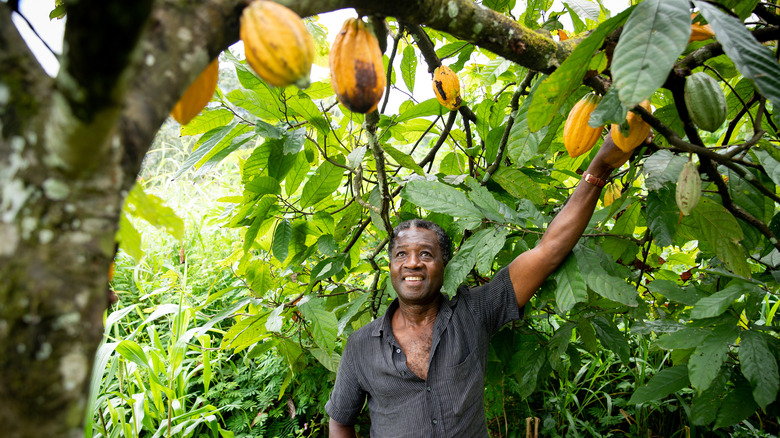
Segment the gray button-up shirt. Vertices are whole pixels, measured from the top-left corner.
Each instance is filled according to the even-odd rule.
[[[443,300],[434,324],[430,359],[427,380],[420,379],[406,366],[406,358],[392,332],[391,318],[398,305],[397,300],[392,303],[383,317],[371,322],[351,335],[343,352],[333,391],[325,408],[330,417],[341,424],[353,425],[367,398],[371,421],[371,436],[376,438],[391,437],[488,437],[484,409],[484,383],[490,337],[508,322],[522,317],[506,267],[498,272],[490,283],[471,289],[462,285],[453,299]]]

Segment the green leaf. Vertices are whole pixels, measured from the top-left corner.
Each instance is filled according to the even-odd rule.
[[[278,204],[276,196],[269,195],[262,198],[252,213],[252,222],[244,236],[243,250],[248,253],[255,241],[258,232],[261,226],[268,216],[270,211]]]
[[[403,110],[395,120],[396,123],[401,123],[405,121],[420,117],[432,116],[445,114],[448,110],[442,106],[435,97]]]
[[[124,251],[131,256],[136,264],[140,262],[144,255],[144,252],[142,248],[142,239],[140,234],[129,219],[127,215],[123,213],[120,217],[119,228],[116,237],[117,242]]]
[[[247,126],[242,126],[232,132],[215,147],[210,151],[193,166],[198,170],[193,174],[193,178],[197,178],[206,174],[218,166],[218,164],[233,152],[237,150],[243,145],[256,138],[255,132],[249,132],[251,128]]]
[[[507,167],[499,167],[499,169],[490,177],[510,194],[517,199],[527,199],[536,204],[542,204],[545,197],[541,187],[530,177],[518,169]]]
[[[180,131],[182,136],[187,136],[205,133],[213,129],[219,128],[228,125],[233,119],[235,117],[232,111],[224,108],[211,109],[205,108],[199,115],[194,118],[186,125],[182,126]]]
[[[402,52],[401,71],[402,78],[408,90],[413,93],[414,89],[417,67],[417,57],[413,45],[407,45]]]
[[[744,249],[740,243],[744,236],[742,230],[734,216],[721,205],[707,198],[702,198],[694,209],[691,215],[699,226],[700,236],[715,253],[726,265],[728,269],[736,274],[746,278],[750,278],[750,269]]]
[[[479,207],[485,217],[489,220],[499,224],[505,224],[506,220],[502,212],[502,206],[506,207],[499,203],[493,196],[491,192],[472,178],[467,178],[466,182],[470,189],[467,196],[473,201],[475,205]],[[512,212],[507,208],[503,208],[505,212],[511,215]]]
[[[285,219],[279,222],[274,232],[272,247],[272,251],[275,258],[281,262],[285,261],[288,255],[290,241],[292,234],[292,228],[289,220]]]
[[[628,401],[629,404],[639,404],[662,399],[673,393],[685,388],[689,385],[688,370],[686,366],[682,365],[678,365],[670,368],[663,369],[651,378],[646,385],[637,389]]]
[[[508,232],[508,229],[501,227],[502,228],[495,229],[483,246],[477,249],[476,269],[480,274],[487,275],[491,272],[493,263],[497,254],[504,246]]]
[[[761,164],[764,168],[769,176],[776,185],[780,186],[780,161],[777,156],[773,156],[769,151],[773,149],[779,150],[768,141],[767,144],[761,144],[761,149],[753,149],[753,151],[759,159]]]
[[[624,278],[620,278],[609,275],[602,265],[601,258],[592,250],[581,245],[577,245],[573,250],[580,272],[584,274],[584,279],[589,288],[603,297],[628,306],[637,307],[637,290],[627,284]]]
[[[576,46],[569,57],[546,79],[539,85],[538,89],[533,95],[531,105],[528,111],[528,128],[533,132],[537,131],[548,124],[563,105],[569,95],[579,87],[589,67],[590,61],[594,54],[599,50],[607,36],[622,25],[633,9],[633,7],[622,12],[616,16],[600,24],[592,33]]]
[[[626,107],[632,108],[652,95],[665,81],[674,64],[687,45],[691,32],[691,20],[688,0],[646,0],[638,4],[627,20],[615,50],[611,68],[614,79],[613,83],[618,89],[620,99]]]
[[[582,275],[578,266],[576,257],[569,256],[561,266],[556,271],[554,277],[556,281],[557,285],[555,292],[556,304],[561,314],[566,314],[578,303],[583,302],[587,302],[587,289]]]
[[[145,193],[142,187],[136,183],[128,195],[126,201],[124,210],[132,216],[142,218],[154,226],[161,229],[180,241],[182,241],[184,236],[184,223],[182,219],[178,217],[173,209],[164,205],[164,201],[157,196]]]
[[[604,347],[616,353],[623,364],[628,365],[630,353],[628,342],[624,335],[609,321],[601,317],[595,317],[591,321],[598,337]]]
[[[329,124],[324,118],[321,111],[308,96],[302,95],[304,96],[297,96],[287,100],[287,106],[293,111],[307,120],[323,135],[327,135],[329,131]]]
[[[315,297],[304,297],[297,305],[304,317],[311,322],[311,332],[314,338],[315,343],[329,354],[333,353],[335,349],[338,323],[335,315],[326,309],[322,300]]]
[[[355,299],[350,302],[348,308],[344,313],[339,320],[338,327],[338,335],[341,335],[346,327],[360,311],[362,307],[367,301],[371,294],[367,293],[363,293]]]
[[[314,205],[336,191],[340,185],[344,172],[343,168],[333,164],[329,161],[324,161],[304,185],[301,197],[301,208],[306,208]],[[336,155],[330,159],[343,166],[346,159],[341,155]]]
[[[694,395],[691,405],[691,422],[696,425],[705,425],[715,421],[718,410],[722,404],[722,400],[726,392],[726,387],[730,373],[726,370],[722,370],[716,377],[708,389]]]
[[[751,292],[754,286],[749,285],[746,283],[737,283],[730,285],[724,289],[701,299],[697,302],[691,312],[691,319],[700,319],[713,317],[721,315],[736,299],[747,293]]]
[[[715,328],[712,334],[708,337],[695,349],[694,353],[690,356],[688,364],[689,376],[692,386],[700,393],[709,388],[719,371],[728,353],[730,344],[736,339],[738,332],[736,326],[720,326]]]
[[[687,158],[676,155],[666,150],[660,150],[647,158],[642,172],[646,176],[645,184],[648,190],[659,190],[666,182],[677,182],[680,173],[685,163],[688,161]]]
[[[671,333],[664,334],[658,338],[656,345],[661,348],[666,350],[683,349],[690,349],[695,348],[702,343],[705,339],[711,335],[711,330],[699,328],[700,327],[686,327],[681,330]]]
[[[683,288],[674,282],[666,280],[656,280],[648,284],[648,288],[651,292],[660,294],[669,299],[689,306],[695,305],[703,296],[699,293],[693,287]]]
[[[174,175],[172,179],[176,179],[192,167],[214,149],[221,145],[223,140],[225,140],[229,135],[239,124],[239,123],[236,119],[228,125],[221,128],[210,136],[209,138],[189,155],[182,164],[178,171]],[[208,133],[204,135],[210,135]]]
[[[490,248],[501,248],[506,237],[506,233],[503,229],[490,228],[481,230],[472,235],[461,247],[452,259],[446,266],[444,274],[444,283],[442,289],[445,293],[452,295],[456,293],[458,285],[462,284],[468,274],[474,266],[482,251],[490,250]]]
[[[454,217],[480,219],[481,220],[483,216],[481,210],[469,200],[466,194],[452,187],[442,183],[423,180],[414,180],[407,183],[401,194],[402,198],[426,210],[433,212],[446,214]]]
[[[325,368],[334,373],[337,372],[340,361],[341,356],[337,353],[334,352],[329,354],[328,352],[320,348],[313,348],[308,351],[325,367]]]
[[[277,195],[281,192],[281,187],[278,181],[274,177],[260,175],[248,182],[245,186],[246,190],[262,195],[271,194]]]
[[[615,123],[620,125],[626,119],[627,113],[627,108],[620,102],[617,87],[611,87],[604,96],[591,114],[588,125],[594,128]]]
[[[265,92],[259,92],[247,89],[237,89],[229,92],[227,95],[228,100],[235,106],[245,109],[253,115],[266,121],[273,122],[277,121],[285,115],[275,106],[278,104],[273,94]]]
[[[718,41],[722,46],[724,51],[733,62],[744,77],[753,80],[760,93],[768,99],[776,107],[780,106],[780,66],[771,49],[763,45],[756,40],[740,20],[725,13],[709,3],[699,0],[694,0],[694,4],[712,27]]]
[[[388,144],[380,145],[384,151],[389,155],[400,165],[415,172],[417,175],[424,176],[425,174],[423,170],[415,161],[411,156],[399,150]]]
[[[660,247],[666,247],[672,245],[676,230],[676,226],[679,219],[678,210],[675,199],[675,192],[670,186],[665,184],[660,189],[649,191],[646,204],[648,225],[654,239]]]
[[[769,342],[774,342],[773,338],[767,339],[767,335],[751,330],[746,330],[741,333],[741,340],[739,346],[739,352],[740,366],[743,374],[751,384],[753,398],[761,409],[766,410],[767,405],[771,403],[776,399],[780,385],[780,376],[778,372],[777,360],[770,348]]]
[[[224,336],[220,347],[222,350],[235,349],[236,353],[262,340],[266,337],[267,330],[265,324],[270,311],[262,314],[254,315],[245,317],[233,325]]]
[[[339,254],[339,255],[327,258],[319,262],[311,271],[311,281],[318,281],[335,275],[343,270],[347,254]]]
[[[311,167],[304,154],[298,153],[294,162],[287,174],[285,178],[285,193],[289,196],[293,195],[298,189],[300,185],[304,180],[306,178],[307,174]]]
[[[714,427],[716,429],[735,425],[745,420],[755,413],[758,407],[752,397],[750,385],[743,379],[738,379],[734,388],[726,394],[718,411]]]

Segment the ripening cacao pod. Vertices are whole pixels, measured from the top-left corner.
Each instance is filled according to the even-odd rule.
[[[605,187],[603,204],[605,207],[609,206],[617,199],[621,196],[621,190],[617,183],[613,182],[606,185]]]
[[[701,195],[701,180],[696,166],[692,161],[688,161],[683,167],[678,179],[675,196],[676,202],[682,214],[688,216],[698,203]]]
[[[186,125],[190,121],[206,106],[211,99],[216,89],[218,78],[218,61],[216,58],[206,67],[184,93],[171,111],[171,116],[182,125]]]
[[[345,21],[331,48],[329,60],[331,75],[331,84],[339,101],[351,111],[361,113],[368,113],[374,111],[383,94],[386,82],[381,50],[376,37],[361,19],[351,18]]]
[[[458,77],[448,66],[442,65],[435,69],[433,81],[433,89],[437,98],[440,103],[451,111],[457,110],[461,105],[462,101],[460,95],[460,86]]]
[[[283,87],[293,84],[301,88],[306,88],[310,82],[309,76],[315,51],[313,40],[301,18],[293,11],[286,7],[272,1],[256,0],[244,9],[240,21],[240,38],[244,41],[246,58],[253,70],[266,82],[274,86]]]
[[[684,87],[684,99],[691,119],[696,126],[707,131],[712,132],[718,129],[726,119],[727,115],[727,104],[723,91],[716,80],[704,72],[697,72],[687,78]]]
[[[577,102],[568,114],[565,124],[563,134],[563,141],[566,149],[571,157],[576,157],[591,150],[600,137],[603,130],[603,126],[592,128],[587,124],[593,111],[601,100],[601,96],[594,93],[589,93]]]
[[[694,22],[691,26],[691,35],[689,39],[689,43],[696,41],[703,41],[714,37],[714,32],[709,24],[703,25],[699,23]],[[695,13],[691,15],[692,20],[697,14]]]
[[[633,112],[629,111],[626,118],[629,126],[629,133],[626,137],[620,132],[619,125],[613,124],[611,128],[611,135],[616,146],[625,152],[630,152],[647,139],[650,132],[650,125],[643,121],[640,115]],[[646,100],[638,104],[642,107],[651,112],[650,102]]]

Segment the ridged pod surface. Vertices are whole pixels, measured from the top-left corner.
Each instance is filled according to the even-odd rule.
[[[677,182],[675,197],[677,205],[683,215],[688,216],[698,203],[701,195],[701,180],[696,165],[689,160],[683,167]]]
[[[727,115],[727,103],[722,89],[714,78],[703,72],[697,72],[687,78],[684,87],[684,100],[690,116],[694,124],[700,128],[707,131],[712,132],[718,129],[726,119]]]
[[[620,132],[619,125],[613,124],[611,128],[611,136],[617,147],[626,152],[630,152],[646,140],[650,132],[650,125],[642,120],[641,116],[629,110],[626,119],[629,125],[629,135],[625,136]],[[638,104],[642,107],[651,112],[650,102],[646,100]]]
[[[601,96],[594,93],[589,93],[577,102],[568,114],[564,127],[563,136],[564,145],[566,149],[571,157],[576,157],[591,150],[600,137],[603,130],[603,126],[592,128],[588,124],[591,114],[601,100]]]
[[[368,113],[374,111],[384,92],[386,82],[381,50],[375,36],[360,19],[350,18],[345,21],[331,48],[329,60],[331,75],[331,84],[339,101],[351,111],[361,113]]]
[[[605,207],[609,206],[617,199],[621,196],[621,190],[619,186],[613,182],[606,185],[604,191],[604,195],[603,204]]]
[[[462,101],[460,95],[460,86],[458,77],[448,66],[442,65],[435,69],[433,80],[433,89],[437,98],[440,103],[451,111],[457,110],[461,105]]]
[[[315,50],[313,40],[301,18],[292,10],[275,2],[263,0],[255,0],[243,10],[240,22],[240,37],[244,43],[247,61],[255,72],[265,81],[274,86],[283,87],[293,84],[301,88],[307,88],[310,82],[309,77]]]
[[[171,111],[171,116],[182,125],[186,125],[190,121],[206,106],[211,99],[216,89],[218,78],[218,61],[216,58],[206,67],[184,93]]]

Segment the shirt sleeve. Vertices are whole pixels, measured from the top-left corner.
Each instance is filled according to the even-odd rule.
[[[489,283],[471,289],[466,292],[468,301],[471,302],[478,316],[483,320],[490,335],[496,333],[502,326],[511,321],[521,319],[523,315],[523,310],[518,307],[517,301],[512,283],[509,275],[508,268],[505,267],[499,271]]]
[[[350,425],[354,424],[365,402],[366,397],[366,393],[362,388],[359,382],[354,366],[354,351],[357,349],[351,336],[347,342],[340,361],[333,390],[325,407],[327,414],[334,420],[343,425]]]

